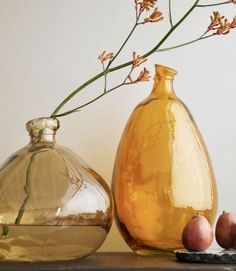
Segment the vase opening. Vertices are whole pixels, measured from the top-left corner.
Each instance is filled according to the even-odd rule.
[[[175,70],[166,66],[158,64],[156,64],[155,67],[155,71],[154,84],[153,89],[150,95],[153,98],[167,98],[167,99],[171,98],[171,99],[175,97],[175,94],[173,88],[173,83],[174,77],[177,73]]]
[[[31,139],[31,143],[33,144],[45,142],[55,142],[55,138],[56,132],[59,128],[60,124],[58,119],[43,117],[39,118],[33,119],[26,123],[26,128],[29,133]]]
[[[171,68],[160,64],[156,64],[155,67],[155,76],[158,77],[166,77],[170,79],[174,79],[173,78],[177,73],[177,71]]]

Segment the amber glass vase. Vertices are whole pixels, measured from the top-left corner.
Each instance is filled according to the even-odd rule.
[[[55,133],[59,126],[58,119],[40,118],[28,122],[27,127],[32,141],[24,148],[12,155],[0,168],[0,259],[32,261],[44,261],[78,259],[86,256],[97,250],[106,238],[112,222],[113,214],[113,203],[110,191],[104,180],[69,149],[58,145],[55,141]]]
[[[130,248],[140,255],[156,254],[165,251],[172,251],[183,247],[181,237],[183,229],[192,216],[198,212],[204,215],[212,225],[217,209],[217,193],[214,173],[203,139],[191,115],[186,107],[173,91],[173,79],[176,74],[176,70],[160,65],[156,65],[156,74],[154,80],[154,85],[150,96],[137,106],[130,117],[123,133],[117,153],[113,176],[113,186],[118,224],[120,231]]]

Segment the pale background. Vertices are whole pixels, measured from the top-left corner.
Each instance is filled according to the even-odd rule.
[[[134,17],[133,0],[22,0],[0,0],[0,121],[1,125],[0,136],[0,162],[4,161],[10,154],[27,144],[29,139],[24,127],[26,121],[36,117],[48,116],[63,98],[80,84],[102,70],[96,56],[103,50],[115,52],[133,25]],[[219,212],[226,210],[236,212],[236,158],[236,118],[236,85],[235,81],[236,71],[236,29],[229,35],[218,37],[176,50],[153,55],[146,64],[153,76],[155,62],[164,64],[179,70],[174,84],[176,92],[190,109],[204,137],[213,162],[217,179],[219,195]],[[134,107],[150,93],[152,81],[142,84],[124,88],[106,96],[101,100],[77,113],[61,119],[61,127],[57,137],[57,142],[71,148],[104,177],[110,185],[116,150],[125,124]],[[152,48],[169,28],[167,5],[168,0],[159,0],[159,6],[164,11],[165,21],[139,28],[116,64],[129,60],[133,51],[141,54]],[[209,16],[213,10],[220,10],[231,19],[236,13],[236,6],[232,4],[216,8],[197,9],[167,42],[167,47],[200,36],[209,24]],[[106,251],[127,251],[128,249],[114,226],[101,250]],[[72,102],[68,108],[94,96],[102,90],[102,80],[86,90]],[[189,0],[173,0],[175,21],[194,2]],[[127,70],[110,76],[110,85],[120,82]],[[212,3],[212,1],[202,0],[201,3]]]

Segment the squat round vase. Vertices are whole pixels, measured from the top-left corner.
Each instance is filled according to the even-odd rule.
[[[149,97],[139,104],[131,114],[122,136],[117,153],[113,175],[113,187],[116,210],[116,219],[122,236],[131,249],[140,255],[151,255],[183,248],[181,238],[183,229],[188,222],[197,212],[205,216],[209,222],[213,224],[217,209],[217,191],[213,169],[202,137],[191,115],[185,105],[176,95],[173,90],[173,79],[176,74],[176,70],[160,65],[156,65],[156,72],[153,89]]]
[[[59,125],[59,120],[50,118],[39,118],[29,121],[26,126],[31,138],[30,143],[25,147],[11,156],[0,168],[0,259],[30,261],[47,261],[77,259],[82,258],[96,251],[103,243],[110,229],[113,217],[113,203],[110,189],[104,180],[93,170],[88,166],[74,153],[69,149],[58,145],[55,140],[55,135]]]

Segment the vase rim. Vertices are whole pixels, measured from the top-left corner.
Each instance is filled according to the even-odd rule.
[[[167,66],[161,64],[157,64],[155,65],[155,69],[156,75],[158,75],[168,77],[174,77],[177,73],[177,71]]]
[[[26,124],[26,128],[30,135],[36,131],[40,132],[44,134],[53,134],[59,129],[60,125],[60,123],[58,119],[49,117],[41,117],[30,120]]]

